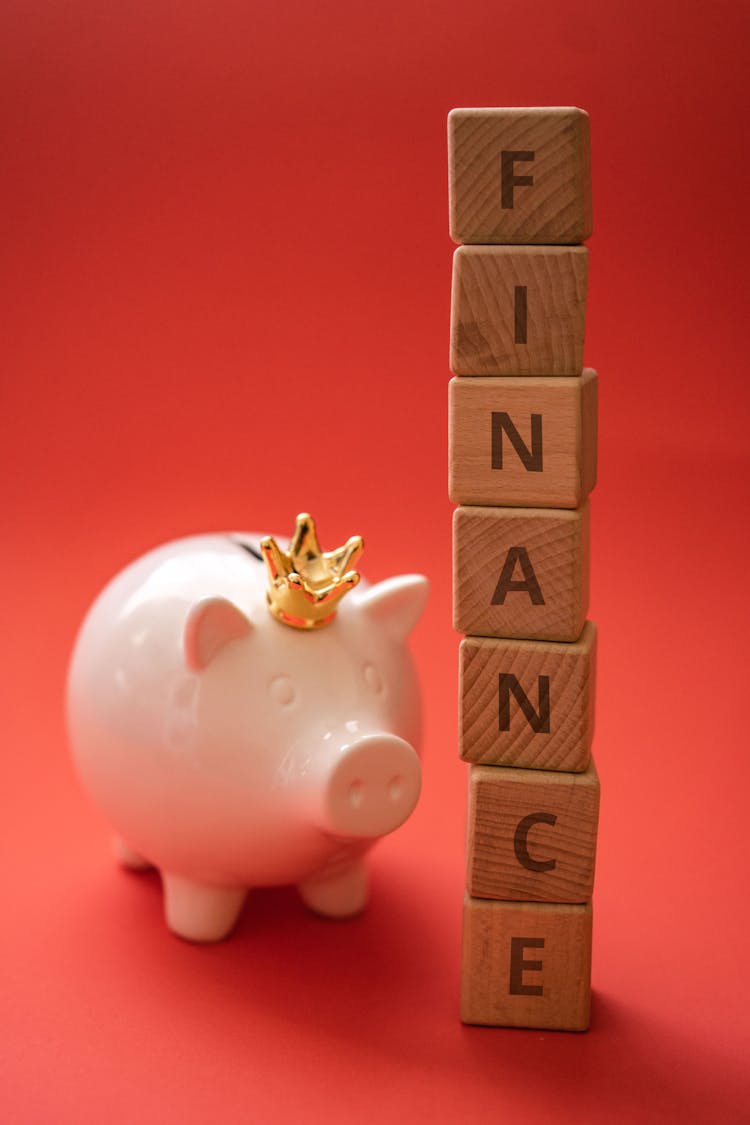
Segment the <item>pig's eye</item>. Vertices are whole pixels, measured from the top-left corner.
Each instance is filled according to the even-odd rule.
[[[383,688],[383,684],[381,676],[376,666],[371,663],[366,663],[363,668],[363,677],[368,688],[374,693],[378,694],[382,692]]]
[[[291,677],[284,675],[278,675],[270,682],[269,689],[269,694],[274,701],[281,706],[288,706],[293,702],[295,697],[294,686]]]

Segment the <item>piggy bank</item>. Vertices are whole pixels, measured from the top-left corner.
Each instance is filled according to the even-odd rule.
[[[82,624],[74,649],[68,680],[68,723],[73,756],[83,784],[114,827],[116,852],[127,867],[157,867],[162,877],[167,925],[178,935],[196,941],[216,941],[231,932],[250,887],[294,883],[305,903],[319,914],[342,917],[360,912],[368,897],[364,855],[377,838],[397,828],[413,811],[421,789],[419,684],[405,641],[426,605],[427,579],[405,574],[370,586],[352,569],[363,547],[358,536],[336,551],[321,552],[312,518],[302,514],[289,544],[248,532],[189,537],[155,549],[122,571],[99,596]]]

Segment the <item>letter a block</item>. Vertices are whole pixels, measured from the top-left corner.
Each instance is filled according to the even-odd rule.
[[[593,888],[599,805],[599,780],[592,760],[586,772],[577,774],[483,766],[471,766],[469,782],[467,865],[467,891],[474,897],[504,900],[567,903],[586,903],[591,897]]]
[[[470,244],[576,244],[588,238],[592,230],[589,115],[575,107],[455,109],[448,116],[450,234],[454,242]]]
[[[457,507],[453,518],[453,591],[454,627],[459,633],[493,637],[576,642],[584,627],[589,597],[589,501],[578,510],[519,508]]]
[[[459,669],[459,753],[462,760],[475,764],[573,772],[581,772],[588,767],[594,728],[596,626],[589,620],[577,642],[563,643],[471,637],[464,638],[460,646]]]
[[[592,905],[572,905],[499,902],[472,898],[467,895],[464,902],[463,917],[461,1017],[464,1023],[499,1026],[565,1030],[586,1030],[589,1024],[591,963]]]
[[[582,369],[588,269],[587,247],[522,247],[462,246],[454,254],[451,310],[450,369],[455,375],[548,375],[553,376],[580,375]]]
[[[597,374],[588,368],[578,378],[516,378],[452,379],[449,385],[449,495],[454,504],[578,508],[597,482]]]

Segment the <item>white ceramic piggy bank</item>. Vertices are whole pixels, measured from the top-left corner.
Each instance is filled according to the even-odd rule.
[[[417,575],[398,576],[368,587],[351,568],[363,547],[357,536],[336,552],[321,553],[311,517],[302,514],[286,551],[272,539],[245,533],[191,537],[155,549],[124,570],[100,595],[82,625],[72,658],[68,688],[69,729],[75,761],[86,788],[114,826],[120,861],[131,867],[157,866],[163,879],[167,924],[176,933],[191,940],[216,941],[231,931],[251,886],[294,883],[308,906],[324,915],[345,916],[359,912],[368,897],[363,855],[376,838],[397,828],[414,809],[420,791],[418,683],[405,640],[424,609],[428,581]]]

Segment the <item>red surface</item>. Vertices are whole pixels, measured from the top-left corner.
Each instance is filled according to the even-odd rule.
[[[746,367],[746,4],[736,3],[431,3],[40,3],[5,3],[0,36],[4,85],[2,463],[4,535],[1,1004],[0,1117],[4,1122],[408,1121],[731,1122],[749,1121],[747,966],[747,645],[748,381]],[[601,374],[600,484],[594,496],[593,615],[601,627],[596,753],[603,789],[595,913],[593,1027],[587,1035],[463,1028],[458,1019],[465,767],[455,759],[455,640],[450,627],[450,525],[446,486],[446,401],[450,255],[447,227],[445,115],[453,105],[573,104],[592,113],[595,218],[586,358]],[[129,559],[167,537],[213,527],[284,528],[308,506],[328,543],[362,531],[368,576],[423,569],[435,584],[430,610],[414,639],[426,689],[425,792],[414,819],[375,851],[372,908],[352,924],[324,924],[284,889],[254,894],[237,935],[217,948],[191,948],[165,931],[157,880],[117,872],[107,855],[106,826],[78,789],[67,759],[61,705],[65,664],[77,623],[102,583]]]

